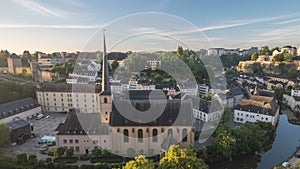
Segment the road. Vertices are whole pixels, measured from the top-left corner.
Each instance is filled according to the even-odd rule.
[[[14,77],[4,74],[1,74],[0,72],[0,79],[8,81],[15,82],[21,84],[33,85],[37,85],[38,83],[39,82],[35,82],[28,80],[26,80]]]

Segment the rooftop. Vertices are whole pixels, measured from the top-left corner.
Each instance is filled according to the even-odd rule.
[[[23,112],[34,108],[39,106],[37,102],[37,101],[32,98],[24,98],[19,100],[6,103],[0,105],[0,119],[2,119],[13,115],[18,114]]]
[[[30,123],[22,119],[16,119],[18,120],[13,120],[13,121],[6,123],[7,127],[11,128],[12,130],[20,128],[26,126],[30,126]]]
[[[147,101],[138,101],[132,104],[131,101],[114,101],[113,103],[112,110],[110,118],[110,125],[113,126],[192,126],[194,120],[192,110],[192,106],[189,100],[185,101],[175,100],[177,101],[165,101],[155,102],[151,104]]]
[[[69,112],[66,119],[64,123],[60,123],[56,129],[58,135],[81,135],[96,134],[105,135],[103,134],[108,134],[108,126],[102,125],[101,122],[101,114],[99,113],[77,113],[73,111],[74,112]]]
[[[95,93],[100,93],[101,89],[101,87],[100,85],[90,84],[71,84],[63,83],[47,82],[41,85],[41,87],[36,91],[51,92],[78,92]]]

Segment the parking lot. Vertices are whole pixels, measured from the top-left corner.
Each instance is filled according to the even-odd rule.
[[[58,124],[64,122],[66,115],[65,113],[47,113],[43,118],[38,120],[32,119],[30,122],[34,129],[33,132],[35,134],[36,138],[31,138],[33,139],[26,140],[26,142],[21,145],[16,145],[12,147],[12,149],[13,153],[24,152],[28,154],[36,154],[39,158],[40,159],[46,157],[46,156],[40,154],[39,151],[41,149],[41,145],[38,144],[39,139],[45,135],[55,136],[55,129],[57,128]],[[54,147],[56,146],[51,146],[53,147],[49,147],[50,150],[55,148]],[[47,119],[46,116],[49,115]]]

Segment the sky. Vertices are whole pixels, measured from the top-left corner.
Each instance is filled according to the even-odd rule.
[[[70,52],[79,51],[91,51],[102,50],[103,43],[102,38],[104,28],[108,51],[143,51],[166,50],[175,50],[179,45],[196,50],[213,47],[236,48],[249,48],[253,46],[260,47],[266,45],[272,47],[288,45],[300,47],[300,0],[263,0],[240,1],[232,0],[191,0],[187,1],[179,0],[91,0],[87,1],[81,0],[1,0],[0,13],[0,49],[6,49],[12,53],[21,53],[25,50],[33,51],[43,51],[48,53],[64,51]]]

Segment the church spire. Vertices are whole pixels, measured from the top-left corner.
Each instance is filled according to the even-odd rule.
[[[102,93],[105,93],[110,94],[111,89],[110,88],[109,75],[109,71],[107,58],[106,47],[105,35],[105,31],[103,28],[103,44],[104,44],[103,48],[103,52],[102,69]]]

